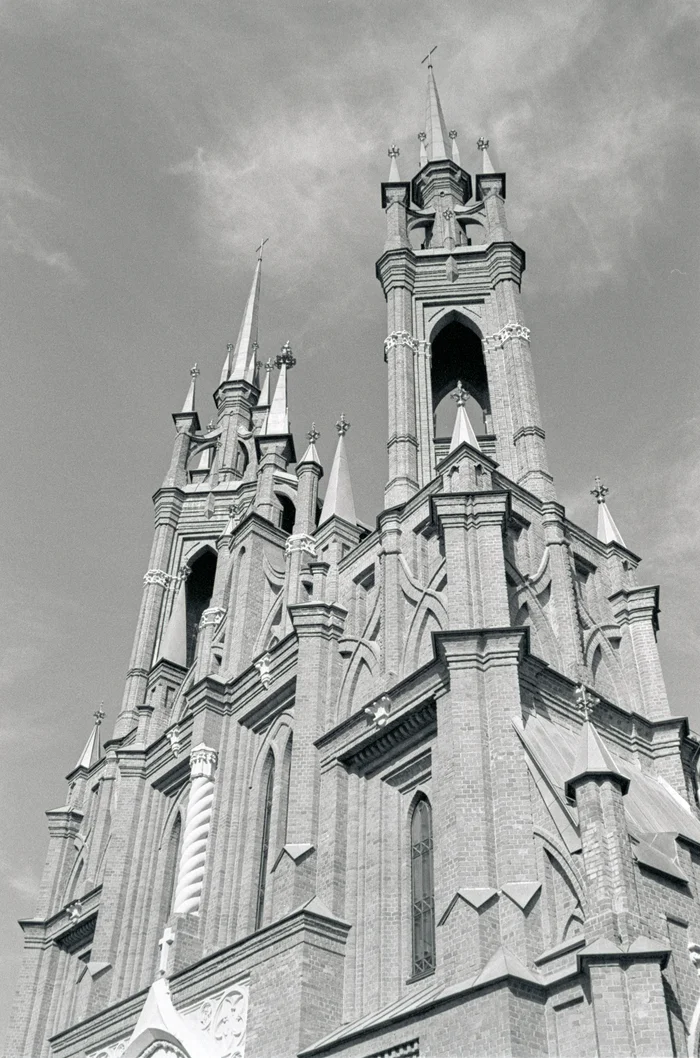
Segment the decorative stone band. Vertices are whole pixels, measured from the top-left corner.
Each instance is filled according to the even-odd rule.
[[[157,584],[166,588],[171,583],[176,581],[179,579],[171,575],[164,571],[157,569],[150,569],[145,574],[143,578],[144,584]]]
[[[191,781],[173,910],[176,913],[199,913],[208,840],[210,831],[214,788],[214,776],[217,760],[217,752],[201,743],[192,750],[190,758]]]
[[[285,546],[285,552],[287,556],[295,552],[304,552],[315,557],[317,553],[316,542],[312,536],[302,533],[290,535],[287,539]]]
[[[219,607],[213,607],[203,611],[200,621],[200,629],[210,625],[218,625],[223,617],[225,616],[226,611]]]
[[[515,338],[519,338],[528,342],[530,341],[530,330],[526,327],[516,323],[509,322],[499,331],[491,335],[485,336],[484,341],[501,347],[508,341]]]
[[[418,351],[418,342],[409,332],[401,331],[394,331],[389,334],[385,340],[384,345],[384,356],[386,361],[389,351],[396,348],[401,345],[408,346],[414,353]]]

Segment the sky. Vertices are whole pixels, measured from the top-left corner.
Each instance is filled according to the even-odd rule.
[[[280,0],[195,4],[174,0],[0,0],[0,337],[4,375],[0,530],[4,606],[0,611],[0,1039],[9,1014],[22,944],[16,919],[32,915],[48,839],[43,811],[65,803],[65,774],[75,765],[101,701],[109,732],[120,702],[152,535],[151,497],[168,465],[174,433],[171,415],[183,402],[193,361],[199,362],[198,408],[206,424],[227,343],[235,340],[261,237],[267,237],[259,334],[263,360],[289,339],[298,362],[290,376],[290,409],[299,452],[312,419],[321,430],[319,450],[328,470],[340,412],[353,424],[347,438],[358,516],[371,525],[382,506],[386,467],[385,303],[373,269],[386,235],[379,183],[388,176],[387,147],[395,141],[404,178],[417,171],[425,88],[424,54],[436,43],[435,72],[448,125],[457,129],[462,165],[477,172],[476,139],[488,135],[496,168],[508,172],[508,225],[528,256],[522,291],[552,470],[568,515],[593,531],[597,509],[589,491],[596,473],[610,486],[609,506],[629,547],[642,557],[641,582],[662,584],[660,648],[673,712],[700,728],[700,622],[696,573],[700,559],[700,420],[697,304],[700,261],[698,233],[697,7],[688,0],[435,0]]]

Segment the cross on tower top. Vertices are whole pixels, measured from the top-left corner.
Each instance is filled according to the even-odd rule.
[[[468,398],[468,395],[462,384],[461,380],[459,380],[456,388],[451,394],[451,399],[455,400],[457,404],[460,408],[465,406]]]
[[[595,488],[589,491],[595,496],[598,504],[606,503],[605,497],[609,492],[609,488],[602,483],[600,477],[596,475],[595,482]]]
[[[435,50],[437,49],[438,45],[435,45],[421,61],[421,65],[427,61],[429,68],[432,68],[432,64],[431,57]]]
[[[258,256],[258,260],[262,260],[263,253],[263,249],[269,238],[263,238],[260,243],[256,249],[256,253]]]

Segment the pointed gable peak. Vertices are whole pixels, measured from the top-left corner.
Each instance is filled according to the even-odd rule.
[[[100,727],[105,715],[104,711],[101,706],[94,714],[94,724],[92,730],[81,755],[77,763],[77,767],[81,767],[88,770],[101,758],[102,754],[100,734]]]
[[[258,320],[261,280],[262,250],[265,240],[258,249],[258,255],[252,283],[246,304],[240,329],[234,349],[229,348],[227,360],[230,364],[230,371],[228,376],[229,380],[244,380],[253,383],[255,372],[256,356],[258,348]],[[222,382],[226,381],[222,371]]]
[[[195,410],[196,384],[196,379],[201,373],[196,362],[190,370],[191,380],[185,401],[183,405],[181,414],[193,414]]]
[[[617,543],[624,547],[626,546],[622,537],[607,506],[606,499],[609,489],[602,483],[600,477],[595,477],[595,488],[591,490],[591,494],[595,496],[598,506],[597,538],[605,544]]]
[[[426,100],[426,116],[425,125],[427,157],[429,161],[434,161],[448,158],[448,150],[447,143],[448,137],[446,125],[436,84],[431,59],[433,49],[423,61],[428,60],[428,78]]]
[[[610,777],[617,781],[623,794],[627,792],[630,780],[620,770],[590,719],[585,719],[582,728],[572,775],[565,784],[565,791],[567,796],[573,798],[575,794],[575,785],[578,780],[590,776]]]
[[[461,443],[465,442],[474,448],[479,449],[479,444],[465,408],[467,394],[462,385],[459,380],[456,390],[451,395],[457,404],[457,413],[449,450],[451,454]]]
[[[309,442],[308,446],[301,459],[298,461],[297,466],[304,464],[314,464],[321,468],[322,466],[315,442],[320,437],[320,433],[317,429],[315,423],[311,423],[311,429],[307,435]]]
[[[490,158],[488,151],[489,144],[489,140],[481,135],[477,142],[477,147],[482,154],[481,171],[484,174],[493,174],[495,170]]]
[[[345,441],[345,436],[351,424],[346,420],[343,413],[336,426],[339,435],[319,525],[327,521],[332,517],[340,517],[352,525],[356,525],[356,515]]]
[[[287,371],[296,365],[296,359],[292,354],[291,344],[288,340],[283,346],[280,353],[276,359],[276,365],[279,369],[280,373],[267,417],[264,433],[268,435],[286,435],[290,433],[287,391]]]

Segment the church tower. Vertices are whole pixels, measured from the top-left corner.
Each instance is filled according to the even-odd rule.
[[[505,172],[496,172],[482,137],[471,176],[446,125],[431,62],[416,176],[401,180],[399,149],[391,146],[389,179],[380,187],[387,237],[376,267],[387,305],[388,471],[384,506],[371,530],[356,518],[351,476],[352,436],[345,413],[337,420],[337,445],[323,500],[315,424],[298,460],[288,414],[292,343],[263,363],[258,344],[263,244],[235,344],[229,345],[216,394],[217,417],[203,429],[196,408],[196,364],[182,410],[176,413],[172,460],[155,500],[155,529],[125,688],[111,737],[101,742],[102,709],[69,781],[65,805],[49,811],[49,849],[35,915],[23,922],[25,952],[7,1054],[9,1058],[426,1058],[430,1056],[663,1056],[700,1054],[698,987],[692,961],[700,965],[700,824],[695,769],[700,743],[668,703],[657,650],[659,588],[638,583],[639,558],[626,546],[606,504],[607,489],[597,478],[598,530],[595,536],[566,517],[549,471],[521,290],[526,257],[507,229]]]

